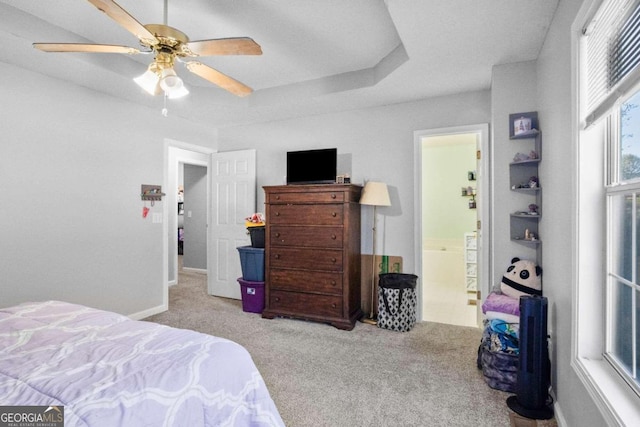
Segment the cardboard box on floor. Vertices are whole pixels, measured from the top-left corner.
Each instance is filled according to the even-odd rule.
[[[371,300],[372,261],[372,255],[361,254],[361,308],[367,318],[370,314]],[[377,293],[379,278],[379,274],[384,273],[402,273],[402,257],[397,256],[377,255],[375,260],[376,272],[374,286],[376,293],[374,296],[374,316],[377,316],[378,297]]]

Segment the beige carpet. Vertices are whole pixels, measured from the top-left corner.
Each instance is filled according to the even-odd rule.
[[[509,410],[505,402],[510,394],[488,388],[476,366],[476,356],[481,334],[479,329],[433,323],[419,323],[410,332],[399,333],[360,323],[351,331],[342,331],[328,325],[289,319],[262,319],[259,314],[243,312],[241,302],[206,295],[206,276],[198,273],[181,272],[178,284],[170,288],[169,311],[145,319],[174,327],[190,329],[233,340],[247,348],[261,372],[286,425],[292,427],[315,426],[339,427],[366,426],[510,426]],[[539,422],[538,425],[553,426],[555,422]]]

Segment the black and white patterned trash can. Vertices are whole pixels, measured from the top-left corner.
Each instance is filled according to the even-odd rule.
[[[418,277],[412,274],[394,273],[379,274],[378,301],[378,318],[377,323],[378,327],[391,330],[403,332],[410,331],[416,322],[416,306],[417,304],[416,287]]]

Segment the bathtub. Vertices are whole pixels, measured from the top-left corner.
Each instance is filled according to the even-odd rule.
[[[465,267],[463,245],[463,238],[458,239],[435,239],[427,241],[423,247],[423,275],[422,279],[424,284],[437,284],[441,286],[456,288],[465,289]]]

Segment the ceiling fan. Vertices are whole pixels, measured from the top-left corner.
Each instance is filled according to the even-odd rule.
[[[240,37],[190,41],[186,34],[167,25],[167,0],[164,5],[164,24],[152,24],[142,25],[124,9],[113,0],[87,0],[138,38],[140,42],[147,50],[141,50],[131,47],[119,45],[68,43],[33,43],[34,48],[47,52],[121,53],[126,54],[154,54],[154,60],[144,74],[133,80],[150,94],[156,95],[163,92],[169,98],[178,98],[189,93],[173,68],[176,60],[183,63],[189,71],[210,82],[238,96],[246,96],[252,92],[251,88],[236,80],[198,61],[192,60],[184,61],[183,58],[219,55],[262,55],[261,46],[249,37]]]

